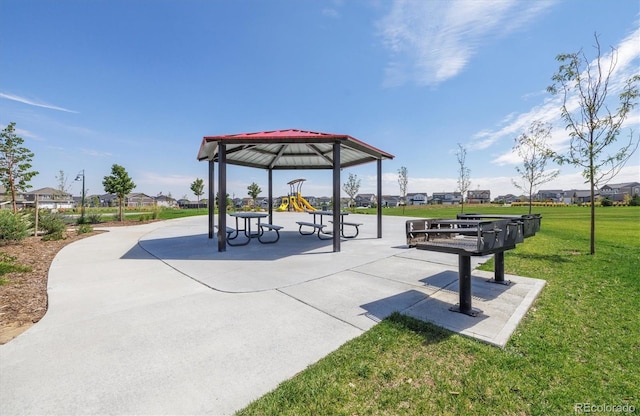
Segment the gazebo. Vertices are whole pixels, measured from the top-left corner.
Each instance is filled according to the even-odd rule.
[[[303,170],[324,169],[333,171],[333,252],[340,252],[340,173],[342,169],[377,161],[377,237],[382,238],[382,212],[381,208],[382,192],[381,180],[383,159],[393,159],[394,156],[348,135],[325,133],[290,129],[284,130],[203,137],[197,157],[198,161],[208,161],[209,201],[208,223],[209,238],[213,238],[214,223],[215,179],[214,163],[218,162],[218,189],[219,195],[218,236],[218,251],[226,251],[226,197],[226,168],[228,164],[265,169],[268,173],[269,222],[273,223],[272,171],[277,170]]]

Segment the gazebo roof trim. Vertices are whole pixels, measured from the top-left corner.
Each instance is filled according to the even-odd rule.
[[[394,156],[377,148],[348,135],[343,134],[325,133],[294,129],[280,130],[204,137],[198,153],[198,160],[217,160],[218,144],[225,144],[228,152],[227,163],[246,166],[269,169],[326,169],[332,166],[331,159],[332,155],[331,150],[334,143],[339,142],[344,151],[341,160],[341,167],[347,167],[369,162],[380,159],[393,159]]]

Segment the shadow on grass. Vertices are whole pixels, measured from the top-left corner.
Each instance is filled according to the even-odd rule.
[[[386,322],[397,327],[408,330],[422,337],[424,345],[434,344],[442,341],[450,337],[454,332],[431,323],[424,321],[402,314],[398,312],[394,312],[384,320]]]

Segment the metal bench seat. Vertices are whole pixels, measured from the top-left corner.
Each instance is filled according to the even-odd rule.
[[[258,236],[258,242],[265,244],[270,244],[275,243],[279,240],[280,236],[279,231],[280,230],[285,227],[266,223],[260,223],[261,230]],[[272,240],[267,240],[262,238],[270,231],[274,231],[276,235],[276,238]]]

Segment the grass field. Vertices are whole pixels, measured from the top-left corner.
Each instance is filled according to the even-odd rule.
[[[505,273],[546,279],[547,285],[503,350],[414,319],[395,314],[310,367],[238,413],[244,415],[560,415],[588,413],[598,409],[621,414],[640,413],[640,207],[598,207],[596,217],[596,255],[589,255],[589,209],[581,207],[542,207],[534,210],[544,216],[540,233],[505,254]],[[407,207],[404,216],[452,218],[460,208],[419,208]],[[481,213],[524,214],[528,208],[482,207]],[[403,215],[402,208],[385,209],[385,215]],[[481,268],[492,271],[493,263],[488,262]]]

